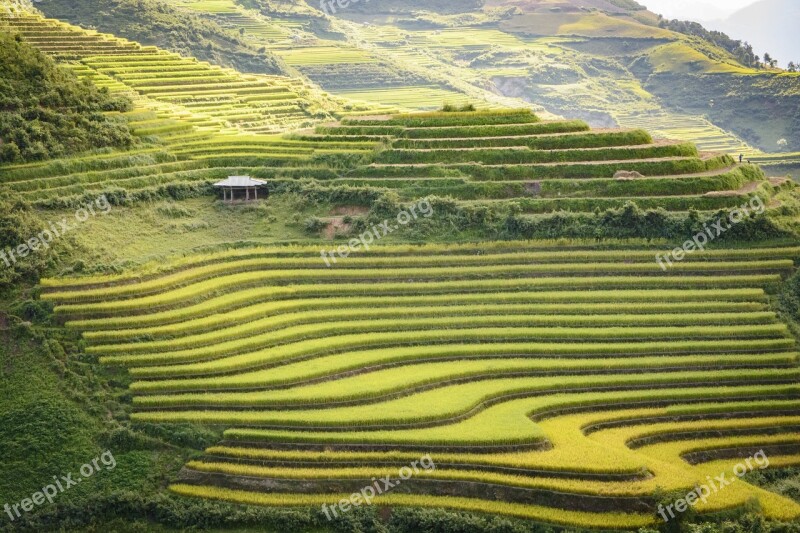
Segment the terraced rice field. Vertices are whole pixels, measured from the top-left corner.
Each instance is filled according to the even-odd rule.
[[[300,48],[293,47],[285,50],[278,51],[278,55],[284,59],[287,63],[293,66],[302,66],[336,64],[345,63],[351,64],[364,63],[374,63],[376,59],[362,51],[355,49],[333,45],[327,46],[319,46]]]
[[[791,165],[800,163],[800,152],[796,152],[792,153],[786,153],[764,154],[756,155],[749,157],[753,162],[762,165]]]
[[[252,9],[246,9],[232,0],[169,0],[172,5],[190,10],[202,15],[208,15],[223,26],[234,30],[238,32],[244,30],[243,35],[258,42],[277,43],[287,42],[294,30],[301,27],[301,23],[293,24],[283,21],[274,21]]]
[[[77,73],[118,91],[132,93],[140,97],[173,107],[175,115],[188,116],[189,125],[246,133],[271,133],[308,125],[314,122],[313,117],[305,110],[306,98],[301,95],[309,90],[302,81],[286,77],[245,74],[135,43],[31,14],[0,14],[0,25],[8,25],[11,32],[17,32],[37,48],[63,62],[72,62]]]
[[[57,314],[85,335],[89,352],[106,364],[127,367],[133,377],[134,422],[173,423],[189,421],[225,427],[225,439],[187,465],[172,490],[183,495],[273,506],[313,506],[333,503],[429,453],[436,465],[375,500],[380,505],[440,507],[505,514],[572,526],[631,529],[657,523],[656,500],[664,490],[686,493],[707,476],[729,470],[738,460],[763,448],[774,466],[800,464],[800,391],[796,341],[771,308],[770,295],[794,269],[800,248],[720,249],[693,255],[666,273],[654,262],[655,249],[596,248],[580,243],[508,242],[479,244],[374,247],[327,268],[314,247],[241,249],[189,257],[121,275],[43,280],[42,298],[55,304]],[[738,508],[755,498],[768,517],[786,519],[800,517],[800,505],[741,481],[697,506],[702,513]]]
[[[633,200],[643,208],[661,207],[670,211],[711,211],[740,205],[755,194],[768,201],[783,184],[770,182],[757,166],[737,165],[730,156],[700,152],[691,143],[655,140],[644,130],[592,130],[582,121],[543,121],[527,110],[494,110],[460,113],[430,113],[377,116],[355,116],[287,135],[219,135],[200,126],[186,127],[187,122],[156,107],[151,111],[139,111],[129,115],[137,134],[159,136],[164,144],[126,154],[99,154],[71,160],[5,167],[2,183],[30,200],[47,206],[54,198],[65,199],[121,189],[134,193],[182,184],[206,184],[232,174],[247,174],[277,182],[308,176],[327,183],[372,186],[396,190],[407,200],[429,195],[448,196],[465,203],[489,203],[514,199],[522,211],[533,215],[561,210],[582,211],[620,207]],[[616,175],[621,171],[635,174]]]
[[[699,151],[689,142],[655,140],[644,130],[592,130],[582,121],[542,121],[526,110],[508,110],[471,113],[400,115],[393,117],[353,117],[336,124],[316,127],[315,133],[301,136],[305,140],[351,140],[382,139],[385,147],[370,162],[341,176],[335,182],[354,184],[366,183],[393,188],[408,196],[433,194],[480,202],[515,198],[524,211],[535,214],[563,209],[577,211],[620,206],[633,200],[643,207],[662,207],[671,211],[711,210],[735,206],[751,194],[771,196],[774,189],[759,169],[748,165],[738,166],[730,156]],[[617,175],[619,171],[639,173],[632,178]]]
[[[523,24],[515,29],[515,23],[501,24],[499,29],[472,27],[424,31],[401,31],[391,26],[357,27],[357,33],[371,42],[383,53],[401,63],[405,61],[423,66],[432,71],[445,71],[458,78],[480,86],[497,78],[511,78],[512,94],[521,94],[522,84],[530,83],[537,89],[526,94],[529,99],[548,105],[547,96],[552,96],[554,112],[562,106],[564,100],[568,102],[566,114],[575,113],[576,109],[594,109],[614,117],[622,127],[646,129],[661,137],[695,142],[702,150],[734,154],[755,154],[759,152],[735,135],[699,117],[672,112],[665,108],[643,88],[633,75],[603,81],[577,76],[569,82],[555,81],[541,74],[544,64],[546,72],[564,70],[567,74],[585,69],[586,56],[575,52],[575,48],[589,55],[603,55],[603,48],[615,46],[596,32],[613,31],[616,38],[631,30],[635,32],[615,43],[623,49],[609,55],[627,56],[669,43],[669,53],[662,53],[677,67],[685,59],[685,63],[703,61],[726,72],[738,70],[730,65],[713,61],[696,52],[697,57],[685,58],[679,54],[686,46],[674,41],[678,35],[665,31],[648,31],[646,35],[637,35],[639,28],[600,14],[584,15],[538,13],[516,21]],[[504,60],[471,61],[475,56],[491,51]],[[590,38],[559,37],[555,35],[586,36]],[[458,67],[469,61],[469,68]],[[530,35],[532,29],[541,36]],[[524,31],[518,35],[514,33],[517,29]]]
[[[762,153],[734,135],[712,124],[702,117],[690,115],[664,114],[638,114],[620,114],[615,117],[621,126],[643,128],[658,136],[673,139],[684,140],[693,142],[702,150],[724,153],[733,155],[744,154],[749,157]]]
[[[360,101],[376,105],[387,105],[410,109],[438,109],[447,104],[462,106],[471,103],[477,107],[485,107],[486,103],[476,102],[465,94],[435,86],[402,86],[383,89],[374,88],[369,90],[339,90],[337,94],[352,100]]]
[[[288,140],[278,136],[246,136],[242,135],[212,136],[201,136],[180,137],[180,144],[167,147],[154,147],[129,153],[100,154],[70,160],[66,165],[59,161],[5,167],[1,182],[9,189],[36,204],[47,206],[55,200],[67,201],[71,198],[81,198],[106,192],[123,190],[129,194],[145,195],[150,191],[157,191],[182,184],[208,184],[231,175],[246,173],[262,176],[282,175],[299,177],[308,173],[326,171],[323,163],[315,163],[316,158],[325,158],[331,154],[354,155],[372,153],[375,142],[345,142],[320,146],[313,142]]]
[[[441,108],[443,104],[463,105],[471,102],[485,108],[486,103],[453,89],[434,84],[415,72],[387,68],[379,62],[376,56],[354,47],[335,43],[318,42],[307,46],[288,45],[275,49],[276,54],[325,89],[338,96],[374,106],[390,106],[408,110],[429,110]]]

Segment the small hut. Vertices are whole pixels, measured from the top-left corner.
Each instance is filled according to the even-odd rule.
[[[263,180],[254,179],[249,176],[229,176],[227,179],[214,184],[215,187],[222,189],[224,201],[230,201],[241,200],[245,201],[258,200],[258,188],[266,186],[267,182]]]

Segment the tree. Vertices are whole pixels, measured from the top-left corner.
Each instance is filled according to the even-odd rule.
[[[0,163],[20,163],[70,155],[89,150],[106,147],[128,148],[137,142],[123,116],[109,116],[106,112],[131,110],[132,104],[126,97],[112,96],[107,89],[99,89],[86,80],[80,80],[76,75],[24,41],[20,36],[0,32]]]
[[[740,63],[749,67],[758,66],[752,45],[746,41],[736,40],[724,33],[719,31],[709,31],[699,23],[687,21],[675,20],[666,20],[659,17],[659,27],[688,35],[699,37],[712,44],[718,46],[731,53]]]
[[[798,65],[793,62],[789,62],[787,70],[793,73],[798,72]]]

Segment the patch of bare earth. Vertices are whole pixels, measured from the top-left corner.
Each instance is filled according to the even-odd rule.
[[[712,191],[705,194],[704,196],[709,197],[728,197],[745,196],[757,190],[761,183],[762,182],[752,182],[745,185],[741,188],[737,190],[719,191]]]
[[[329,223],[322,232],[323,237],[329,240],[333,240],[339,234],[347,233],[350,228],[350,224],[346,224],[344,221],[344,217],[330,217],[322,219]]]
[[[363,206],[341,206],[334,208],[331,212],[331,216],[321,219],[329,223],[322,233],[323,237],[329,240],[333,240],[339,235],[349,234],[351,228],[351,224],[345,222],[345,217],[352,217],[366,214],[370,208]]]
[[[773,187],[781,187],[787,183],[793,181],[789,178],[785,177],[771,177],[773,178],[768,178],[768,180]]]

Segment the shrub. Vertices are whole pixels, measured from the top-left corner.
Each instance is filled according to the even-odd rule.
[[[319,233],[328,227],[329,223],[319,218],[315,217],[309,217],[304,223],[304,230],[308,233],[313,235]]]
[[[10,197],[0,198],[0,250],[4,253],[15,249],[44,230],[44,224],[25,202],[18,198]],[[6,265],[4,260],[0,260],[0,288],[15,282],[23,278],[36,279],[44,270],[49,263],[49,250],[40,250],[14,262],[9,258],[10,265]]]
[[[129,147],[136,142],[124,118],[106,116],[105,111],[127,111],[132,103],[126,98],[111,96],[107,89],[99,89],[87,82],[81,81],[70,71],[57,65],[54,61],[23,41],[21,37],[0,33],[0,140],[0,163],[33,161],[68,155],[103,147]]]

